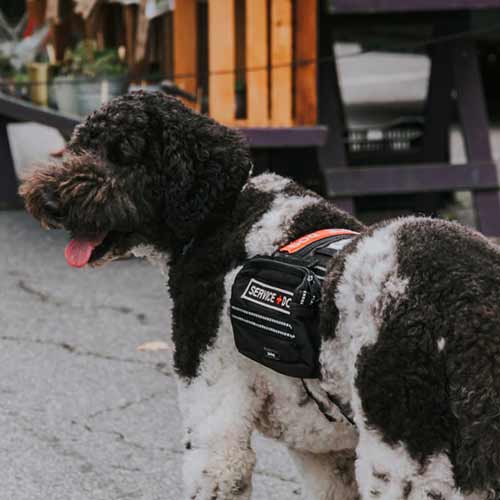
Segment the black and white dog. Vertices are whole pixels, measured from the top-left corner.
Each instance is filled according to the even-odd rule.
[[[494,498],[500,473],[500,252],[482,236],[453,223],[421,218],[405,218],[368,228],[324,199],[275,174],[252,177],[248,149],[237,133],[163,95],[136,93],[116,99],[91,115],[74,133],[62,164],[41,166],[21,185],[27,208],[45,227],[64,228],[73,235],[65,254],[71,266],[97,265],[132,254],[157,262],[168,275],[168,288],[173,301],[173,336],[180,405],[185,425],[184,498],[198,500],[249,499],[255,458],[250,439],[254,429],[285,443],[303,473],[310,500],[339,500],[368,499],[401,500]],[[320,352],[321,378],[306,383],[280,375],[241,356],[235,349],[228,310],[232,282],[245,260],[258,254],[270,254],[283,244],[322,228],[347,228],[362,233],[331,260],[323,287],[320,324],[322,342]]]

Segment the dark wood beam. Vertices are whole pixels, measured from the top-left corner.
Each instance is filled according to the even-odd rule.
[[[476,10],[500,7],[498,0],[330,0],[329,5],[329,11],[335,14],[366,13],[391,12],[412,12],[425,11],[448,10]]]
[[[347,197],[356,196],[398,194],[463,190],[498,189],[498,180],[494,172],[496,168],[494,164],[470,164],[452,165],[445,163],[411,165],[335,168],[329,169],[326,173],[327,178],[328,194],[334,197]]]

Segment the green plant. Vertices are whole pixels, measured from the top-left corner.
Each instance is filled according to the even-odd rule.
[[[14,69],[12,65],[9,57],[1,52],[0,53],[0,78],[6,78],[10,77],[14,73]]]
[[[16,72],[12,75],[13,82],[17,85],[27,84],[31,81],[30,80],[28,73],[23,69]]]
[[[60,74],[67,75],[81,76],[91,78],[121,76],[125,74],[127,70],[127,66],[120,60],[117,49],[110,49],[98,50],[95,40],[85,40],[80,42],[74,49],[68,49],[65,54],[63,62],[61,66]]]

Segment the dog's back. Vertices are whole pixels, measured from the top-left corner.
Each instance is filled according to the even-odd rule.
[[[399,471],[393,471],[392,476],[400,475],[401,495],[414,474],[421,477],[423,487],[431,481],[431,463],[440,463],[442,480],[466,492],[494,489],[500,474],[500,251],[483,237],[456,224],[428,219],[411,218],[397,220],[372,229],[348,251],[343,261],[334,267],[323,310],[325,316],[331,315],[332,305],[340,311],[333,314],[340,319],[336,332],[323,330],[337,359],[346,358],[346,369],[351,371],[351,401],[361,436],[358,451],[358,466],[361,470],[366,456],[370,465],[362,475],[391,477],[391,471],[385,471],[387,457],[398,450],[394,456],[405,457],[406,469],[399,463]],[[367,489],[384,492],[371,481]],[[412,464],[419,464],[420,471],[409,472]],[[333,322],[324,317],[323,323],[331,328]],[[441,490],[441,498],[450,498]],[[383,498],[394,498],[388,494],[382,494]],[[385,452],[386,460],[378,461]]]

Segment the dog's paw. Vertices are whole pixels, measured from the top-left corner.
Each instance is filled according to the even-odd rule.
[[[212,477],[209,471],[203,471],[203,477],[201,483],[194,495],[190,496],[190,500],[246,500],[250,498],[251,492],[251,477],[244,476],[242,475],[238,477],[232,476],[230,477],[225,474],[220,477]]]
[[[188,483],[188,496],[189,500],[248,500],[251,495],[251,488],[252,474],[255,463],[255,453],[251,450],[245,450],[245,453],[240,453],[232,460],[225,456],[226,460],[222,460],[218,457],[213,456],[205,462],[205,467],[201,468],[198,473],[194,473],[191,477],[185,476],[185,478]],[[196,453],[192,454],[193,461],[190,465],[197,461]]]

